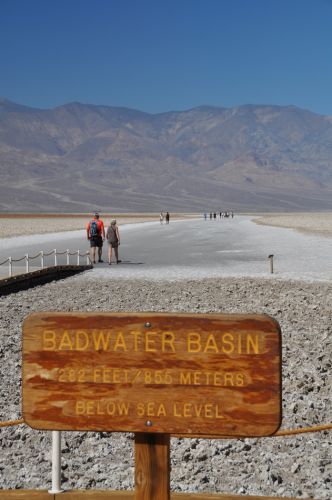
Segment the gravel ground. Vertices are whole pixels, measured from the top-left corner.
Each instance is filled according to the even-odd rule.
[[[279,320],[283,338],[283,428],[299,428],[331,422],[331,351],[332,315],[331,311],[332,285],[328,283],[306,283],[295,281],[248,279],[213,279],[197,281],[158,282],[113,280],[108,281],[86,280],[82,275],[1,298],[0,306],[1,364],[0,420],[20,419],[21,381],[21,342],[22,322],[27,315],[35,311],[157,311],[206,313],[211,312],[266,313]],[[327,500],[332,498],[331,432],[325,431],[288,437],[222,440],[171,439],[171,487],[173,491],[218,492],[308,498]],[[64,432],[62,442],[63,488],[132,489],[134,472],[133,455],[133,438],[132,434],[112,433]],[[0,464],[0,488],[49,488],[51,475],[50,450],[50,433],[32,430],[24,425],[0,430],[1,453]]]

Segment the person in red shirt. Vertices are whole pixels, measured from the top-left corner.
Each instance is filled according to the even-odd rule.
[[[105,239],[105,231],[103,221],[99,217],[99,213],[96,212],[93,219],[88,223],[86,228],[87,234],[87,238],[90,242],[91,252],[91,256],[90,256],[92,263],[96,263],[96,248],[98,248],[98,262],[103,262],[102,258],[102,252],[103,242]]]

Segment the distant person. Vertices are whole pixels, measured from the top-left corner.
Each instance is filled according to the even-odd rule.
[[[204,219],[207,220],[207,213],[204,213]]]
[[[102,252],[103,242],[105,239],[105,231],[103,221],[99,217],[99,213],[95,212],[94,217],[87,225],[86,229],[87,233],[87,238],[90,242],[90,256],[92,263],[96,263],[96,248],[98,248],[98,262],[103,262],[102,258]]]
[[[212,220],[212,212],[210,212],[210,220]]]
[[[169,224],[170,216],[169,212],[167,211],[165,219],[166,219],[166,224]]]
[[[215,211],[213,215],[214,219],[215,221],[216,219],[216,213]]]
[[[164,215],[163,212],[160,212],[160,224],[163,224],[164,219]]]
[[[111,265],[112,255],[112,249],[114,249],[115,256],[117,264],[121,262],[121,260],[119,260],[118,248],[120,244],[120,238],[119,229],[117,225],[117,222],[114,218],[107,230],[106,234],[106,238],[108,242],[109,245],[108,250],[108,261],[109,265]]]

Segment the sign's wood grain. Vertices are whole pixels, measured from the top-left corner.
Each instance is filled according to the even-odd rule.
[[[23,413],[25,421],[32,427],[40,429],[148,432],[158,433],[233,436],[253,436],[272,435],[279,427],[281,418],[280,401],[281,376],[280,371],[280,328],[276,321],[266,315],[254,315],[127,313],[52,313],[33,314],[25,320],[23,330]]]
[[[135,500],[148,500],[153,499],[166,500],[170,500],[170,434],[135,433]]]

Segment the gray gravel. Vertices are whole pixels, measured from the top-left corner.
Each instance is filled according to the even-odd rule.
[[[0,349],[1,369],[0,404],[1,420],[20,418],[21,382],[21,342],[22,322],[27,315],[35,311],[139,311],[268,313],[280,322],[283,338],[283,428],[298,428],[331,422],[331,340],[332,336],[331,285],[327,283],[309,283],[276,280],[246,279],[210,279],[198,281],[151,282],[145,281],[104,280],[99,281],[78,276],[1,298],[0,313]],[[171,460],[172,464],[171,487],[173,491],[221,492],[305,498],[327,500],[332,498],[331,432],[325,431],[288,437],[222,440],[171,439]],[[133,459],[133,438],[132,434],[110,433],[63,432],[62,444],[63,486],[67,489],[93,488],[104,489],[133,489],[134,466]],[[0,430],[1,457],[0,462],[0,488],[51,488],[50,432],[35,431],[23,425]]]

